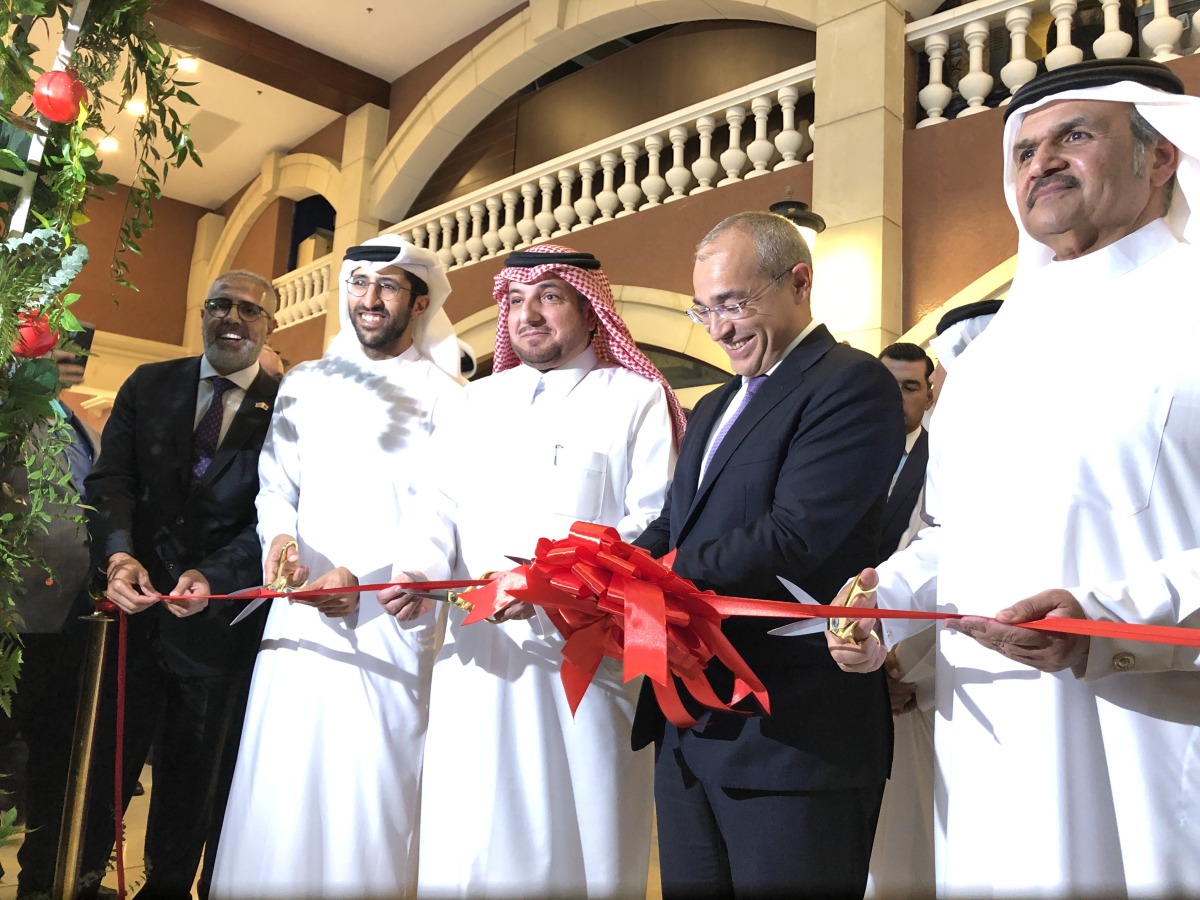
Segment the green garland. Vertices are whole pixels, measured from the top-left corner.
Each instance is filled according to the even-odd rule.
[[[157,0],[91,0],[69,66],[88,93],[76,120],[58,125],[36,115],[29,95],[41,71],[34,63],[35,40],[49,33],[53,18],[65,28],[75,4],[69,0],[0,0],[0,26],[6,39],[0,49],[0,171],[18,177],[27,172],[26,155],[35,134],[45,136],[45,152],[33,186],[30,224],[23,235],[13,235],[10,228],[21,187],[0,180],[0,591],[0,708],[7,712],[20,660],[15,628],[13,595],[25,592],[22,578],[48,575],[30,550],[31,539],[45,532],[51,517],[79,503],[54,459],[70,438],[55,400],[59,391],[57,366],[47,357],[28,359],[13,352],[22,315],[44,315],[53,334],[67,336],[81,327],[70,307],[79,297],[67,290],[87,258],[87,249],[76,240],[76,229],[88,220],[83,211],[88,198],[113,188],[117,178],[104,172],[91,134],[105,133],[104,116],[120,111],[139,90],[148,107],[136,129],[134,152],[139,162],[111,262],[113,281],[129,286],[126,253],[142,253],[138,241],[153,224],[151,208],[170,169],[192,162],[199,164],[186,125],[178,118],[178,106],[196,102],[182,89],[191,85],[177,80],[174,58],[156,37],[149,15]],[[30,488],[25,496],[15,495],[11,476],[24,469]],[[48,436],[40,432],[36,448],[30,436],[37,424],[50,421]],[[70,340],[59,338],[59,346],[71,348]]]

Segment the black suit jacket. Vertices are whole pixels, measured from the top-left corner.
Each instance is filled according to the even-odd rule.
[[[839,343],[820,325],[771,374],[726,435],[700,483],[698,476],[709,434],[741,382],[739,377],[701,400],[691,416],[665,509],[636,542],[658,556],[676,548],[674,570],[702,588],[728,595],[791,600],[776,576],[792,579],[821,603],[833,598],[846,580],[876,559],[885,494],[903,449],[904,429],[893,376],[872,356]],[[878,785],[888,776],[891,750],[891,719],[882,670],[867,676],[842,672],[831,659],[823,636],[778,637],[767,634],[779,620],[735,618],[724,621],[723,630],[768,689],[773,714],[763,717],[751,700],[742,703],[749,715],[710,713],[699,728],[682,731],[666,723],[648,684],[644,686],[634,725],[634,748],[654,740],[683,745],[692,771],[727,788],[809,790]],[[732,678],[715,659],[707,671],[720,696],[729,697]]]
[[[155,589],[167,593],[186,569],[197,569],[205,575],[214,593],[228,593],[263,583],[255,504],[258,487],[257,460],[270,422],[278,381],[261,371],[253,382],[204,476],[193,484],[189,475],[201,357],[140,365],[121,387],[102,435],[102,455],[86,481],[89,503],[95,508],[92,524],[94,554],[101,569],[113,553],[128,552],[145,566]],[[159,605],[130,617],[131,638],[156,642],[167,668],[182,675],[220,675],[251,663],[265,613],[261,612],[232,628],[228,624],[242,608],[241,602],[214,602],[193,617],[177,618]]]
[[[928,460],[928,434],[922,427],[921,432],[908,455],[885,505],[879,559],[887,559],[896,549],[903,534],[907,528],[925,480],[925,473]]]

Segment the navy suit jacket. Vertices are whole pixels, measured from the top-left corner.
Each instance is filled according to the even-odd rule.
[[[900,540],[907,528],[925,480],[925,475],[928,459],[928,434],[923,427],[899,474],[885,505],[879,560],[885,560],[896,550]]]
[[[127,552],[144,565],[156,590],[166,593],[186,569],[196,569],[205,575],[213,592],[224,594],[263,583],[255,501],[258,490],[258,457],[269,425],[278,382],[261,370],[247,392],[204,476],[192,484],[190,472],[200,356],[139,366],[121,387],[102,435],[102,452],[86,483],[89,502],[95,509],[91,523],[94,555],[101,569],[114,552]],[[251,664],[260,635],[266,607],[235,627],[228,625],[244,605],[236,601],[213,602],[194,617],[178,618],[158,604],[129,618],[131,637],[155,642],[168,669],[180,675],[220,675]]]
[[[904,428],[893,376],[874,357],[839,343],[820,325],[772,373],[729,430],[700,482],[699,473],[709,435],[741,382],[739,377],[702,399],[691,416],[665,509],[636,542],[658,557],[675,548],[674,570],[700,587],[728,595],[790,601],[791,597],[775,576],[788,577],[822,603],[832,599],[848,579],[876,560],[885,494],[903,450]],[[832,660],[823,635],[778,638],[766,632],[784,623],[777,620],[733,618],[724,621],[723,630],[769,691],[772,713],[762,716],[753,700],[742,701],[747,715],[708,712],[699,727],[682,731],[666,722],[648,685],[644,685],[634,725],[633,745],[684,746],[688,764],[698,776],[726,787],[781,790],[816,790],[879,785],[889,775],[891,751],[891,719],[883,671],[868,675],[843,673]],[[706,670],[720,697],[730,697],[733,676],[714,659]]]

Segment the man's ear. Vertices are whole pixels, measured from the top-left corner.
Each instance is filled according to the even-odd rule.
[[[1181,160],[1179,148],[1165,138],[1159,137],[1151,148],[1149,172],[1151,185],[1156,188],[1162,187],[1175,175]]]
[[[803,263],[798,263],[791,271],[791,284],[798,297],[807,300],[811,294],[813,275],[811,267],[807,264]]]
[[[428,295],[419,295],[413,298],[413,304],[411,312],[411,318],[418,318],[424,314],[428,308],[430,303],[430,299]]]

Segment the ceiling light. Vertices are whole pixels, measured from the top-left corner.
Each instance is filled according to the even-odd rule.
[[[100,152],[107,153],[112,153],[119,150],[119,141],[115,138],[111,136],[106,136],[98,143],[97,148]]]
[[[187,56],[182,56],[177,59],[177,67],[181,72],[190,73],[195,73],[198,69],[198,58]]]
[[[140,99],[131,99],[124,107],[125,111],[135,116],[142,116],[146,114],[147,108],[145,101]]]

